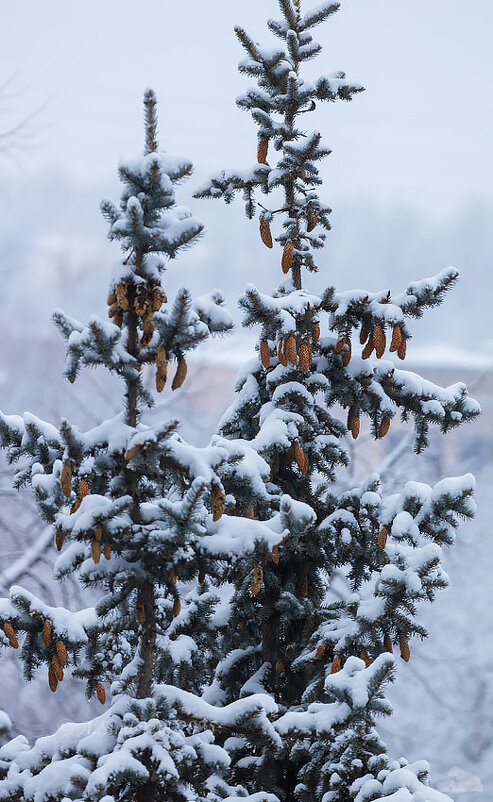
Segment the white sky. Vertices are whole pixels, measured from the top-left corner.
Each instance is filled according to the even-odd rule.
[[[222,166],[241,166],[254,160],[256,131],[247,114],[237,109],[233,101],[249,80],[236,74],[236,65],[242,53],[231,29],[238,22],[264,43],[272,40],[264,18],[277,15],[276,0],[61,0],[1,0],[0,82],[19,70],[15,85],[26,90],[12,105],[17,115],[49,100],[38,120],[47,126],[38,132],[38,148],[21,167],[25,180],[50,167],[88,185],[111,180],[120,154],[134,154],[141,145],[141,95],[148,84],[159,92],[162,141],[171,151],[185,153],[195,161],[198,177]],[[356,195],[384,205],[411,204],[426,212],[452,211],[471,198],[492,198],[493,179],[490,153],[493,116],[493,50],[491,46],[493,3],[489,0],[356,0],[343,0],[341,11],[315,32],[324,47],[323,54],[309,68],[318,73],[342,69],[368,89],[351,104],[329,104],[311,116],[310,125],[320,129],[334,152],[324,168],[328,184],[324,194],[334,207],[340,199]]]

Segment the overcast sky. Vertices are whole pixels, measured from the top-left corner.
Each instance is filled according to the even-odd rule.
[[[99,185],[112,175],[120,154],[134,154],[141,145],[141,95],[146,85],[158,91],[163,145],[193,158],[199,177],[216,167],[242,165],[254,160],[256,132],[247,115],[235,107],[234,98],[247,84],[235,69],[241,53],[231,28],[239,22],[266,44],[273,39],[265,27],[265,17],[277,15],[276,0],[42,0],[0,1],[1,14],[0,79],[4,80],[18,71],[14,86],[25,91],[9,104],[15,117],[48,101],[38,118],[37,149],[22,165],[22,176],[28,181],[47,167],[70,174],[77,182]],[[457,209],[465,199],[492,197],[491,133],[493,117],[493,54],[491,46],[493,7],[491,0],[357,0],[343,0],[341,11],[315,32],[324,46],[323,55],[309,66],[318,73],[342,69],[368,89],[351,103],[327,104],[311,117],[311,126],[320,128],[334,153],[324,168],[328,184],[325,194],[332,205],[354,194],[381,204],[412,204],[437,214]]]

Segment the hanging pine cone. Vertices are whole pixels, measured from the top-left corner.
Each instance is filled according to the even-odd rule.
[[[126,282],[120,282],[115,288],[116,300],[118,304],[122,311],[129,311],[129,304],[127,292],[127,287]]]
[[[177,570],[173,567],[172,567],[167,571],[167,576],[168,580],[174,584],[176,584],[178,577]]]
[[[308,219],[307,228],[307,232],[311,232],[315,227],[317,224],[319,216],[319,209],[316,209],[313,213]]]
[[[369,654],[366,648],[363,648],[360,654],[360,658],[365,662],[365,666],[367,667],[371,664],[371,660],[370,659]]]
[[[351,433],[354,440],[358,438],[360,431],[360,419],[358,415],[356,414],[353,419],[351,425]]]
[[[406,355],[407,346],[405,338],[402,338],[401,342],[397,350],[398,357],[402,360],[404,360]]]
[[[386,526],[383,526],[380,531],[378,537],[378,548],[382,551],[385,547],[387,542],[388,534],[388,530]]]
[[[317,321],[312,324],[312,342],[315,344],[319,341],[320,337],[320,325]]]
[[[112,549],[111,545],[107,542],[104,545],[103,549],[103,553],[106,560],[110,560],[111,559]]]
[[[112,306],[115,304],[116,300],[116,295],[113,289],[109,294],[107,298],[107,304],[108,306]]]
[[[79,497],[81,500],[86,497],[89,493],[89,486],[87,481],[84,477],[80,482],[79,489]]]
[[[181,603],[179,599],[175,598],[173,605],[173,616],[176,617],[180,614],[181,610]]]
[[[56,692],[58,685],[58,681],[52,668],[51,663],[48,670],[48,679],[49,687],[52,692]]]
[[[378,432],[378,438],[383,438],[388,432],[390,428],[391,419],[389,415],[385,415],[382,419]]]
[[[406,662],[408,662],[410,658],[410,649],[408,641],[405,637],[401,636],[399,640],[400,652],[402,659]]]
[[[292,265],[294,256],[294,247],[292,241],[288,240],[284,246],[281,265],[283,273],[286,274],[288,273]]]
[[[177,369],[172,383],[172,391],[180,388],[183,384],[186,378],[187,374],[187,365],[186,361],[184,357],[180,357],[178,363]]]
[[[341,669],[342,665],[341,663],[341,659],[339,655],[335,655],[335,656],[332,662],[331,670],[331,674],[333,674],[338,673]]]
[[[221,487],[218,486],[214,488],[212,496],[212,505],[213,521],[215,522],[219,520],[222,516],[224,512],[225,508],[225,497],[224,492]]]
[[[3,630],[5,634],[9,641],[11,648],[17,649],[19,645],[17,637],[15,632],[12,626],[8,621],[3,624]]]
[[[61,551],[63,547],[64,540],[64,536],[62,531],[61,528],[57,528],[55,536],[55,544],[57,551]]]
[[[66,461],[63,465],[60,477],[60,486],[63,493],[66,497],[70,497],[72,490],[72,466],[70,461]]]
[[[355,403],[349,407],[347,417],[347,430],[351,432],[354,419],[358,416],[359,407]]]
[[[269,369],[270,363],[270,351],[268,343],[266,340],[261,340],[259,347],[260,359],[261,363],[265,370]]]
[[[305,342],[301,344],[299,351],[299,366],[303,373],[307,373],[312,363],[312,350],[310,342]]]
[[[77,512],[81,505],[81,499],[79,498],[77,498],[73,505],[72,505],[70,509],[70,513],[71,515]]]
[[[342,363],[345,368],[349,365],[351,358],[352,351],[351,340],[347,337],[344,339],[346,340],[345,345],[346,347],[342,354]]]
[[[392,640],[389,634],[385,634],[384,637],[384,648],[386,652],[393,653],[393,647]]]
[[[373,332],[373,342],[375,349],[377,358],[380,359],[383,355],[385,351],[386,343],[386,338],[383,329],[380,325],[377,325]]]
[[[103,533],[103,528],[101,524],[97,523],[94,527],[94,536],[97,541],[101,541]]]
[[[341,335],[343,336],[340,336],[336,344],[334,349],[336,353],[341,353],[347,340],[346,335]]]
[[[297,465],[300,470],[303,470],[305,463],[305,454],[300,444],[296,443],[294,446],[294,458]]]
[[[251,583],[251,591],[252,595],[257,595],[262,588],[263,580],[263,569],[261,565],[257,565],[254,569],[252,576]]]
[[[389,350],[391,353],[397,351],[401,343],[402,339],[401,329],[399,325],[395,325],[393,329],[390,347]]]
[[[267,164],[268,144],[268,140],[264,139],[260,139],[258,143],[257,156],[257,160],[259,164]]]
[[[68,659],[66,648],[63,640],[59,639],[56,643],[56,654],[61,667],[65,667],[67,665]]]
[[[362,359],[368,359],[371,355],[374,349],[374,348],[373,338],[371,334],[368,340],[362,351]]]
[[[64,677],[63,671],[59,660],[56,654],[53,654],[51,661],[51,665],[54,674],[58,682],[62,682]]]
[[[368,338],[370,334],[370,330],[367,325],[363,322],[362,322],[359,336],[359,340],[361,345],[364,345]]]
[[[100,683],[97,683],[96,688],[96,694],[97,698],[101,705],[104,705],[106,701],[106,695],[104,686]]]
[[[151,302],[152,306],[152,311],[156,312],[160,310],[163,303],[167,302],[167,298],[165,293],[160,287],[155,287],[152,291],[152,298]]]
[[[262,242],[269,248],[273,248],[273,243],[271,231],[269,222],[264,217],[260,217],[260,234]]]
[[[245,517],[251,520],[255,519],[254,518],[254,509],[252,505],[250,504],[247,509],[244,516]]]
[[[285,340],[284,352],[288,361],[295,366],[297,365],[297,352],[296,341],[295,337],[292,335]]]
[[[326,648],[325,644],[323,643],[322,643],[317,646],[316,653],[315,655],[317,660],[319,660],[323,658],[325,654]]]
[[[284,349],[284,343],[281,339],[278,344],[278,360],[280,364],[284,367],[287,367],[288,362]]]
[[[272,560],[275,565],[278,565],[280,560],[280,551],[278,546],[275,546],[272,551],[271,554]]]
[[[101,547],[100,542],[94,539],[91,545],[91,555],[94,563],[97,564],[100,562],[101,551]]]
[[[204,571],[202,570],[201,570],[198,575],[198,580],[199,584],[203,585],[205,581],[206,575]]]
[[[49,647],[51,643],[52,633],[52,624],[47,618],[44,622],[42,630],[42,639],[45,646]]]
[[[165,345],[161,345],[157,348],[155,361],[156,367],[156,386],[157,392],[162,392],[166,383],[167,375],[167,355]]]

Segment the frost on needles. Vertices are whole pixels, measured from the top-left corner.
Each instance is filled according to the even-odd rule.
[[[237,732],[224,744],[231,756],[230,781],[242,783],[250,793],[275,794],[278,799],[329,802],[371,802],[388,797],[397,802],[439,802],[448,798],[429,787],[427,763],[392,762],[375,730],[375,717],[391,713],[381,691],[393,674],[393,650],[407,662],[411,657],[413,638],[428,634],[417,618],[422,601],[431,601],[448,580],[441,564],[442,547],[453,543],[458,522],[474,514],[472,475],[442,480],[433,487],[410,481],[396,495],[384,495],[377,475],[341,495],[335,479],[348,464],[346,437],[358,438],[362,426],[369,427],[375,440],[386,436],[396,415],[414,424],[416,453],[427,447],[430,426],[438,426],[442,434],[479,415],[479,407],[462,383],[443,388],[402,367],[411,335],[411,321],[440,303],[459,276],[453,267],[401,289],[339,291],[331,285],[316,295],[303,288],[304,270],[313,271],[324,261],[321,252],[329,226],[330,207],[319,197],[319,164],[330,152],[318,131],[307,130],[308,114],[324,101],[350,100],[363,89],[339,71],[310,81],[303,76],[304,63],[318,55],[320,48],[311,31],[338,10],[339,3],[325,3],[305,13],[299,0],[278,0],[282,19],[267,22],[277,40],[264,47],[238,27],[236,33],[245,55],[239,71],[256,81],[236,102],[250,113],[257,128],[256,162],[252,167],[219,170],[196,194],[200,198],[222,198],[229,204],[238,193],[244,200],[247,219],[258,218],[260,241],[278,257],[283,277],[273,293],[249,284],[240,301],[246,325],[260,328],[257,356],[239,372],[236,399],[221,420],[219,437],[236,442],[247,441],[271,468],[264,492],[253,497],[236,484],[234,492],[242,514],[263,522],[278,509],[283,518],[285,537],[266,559],[254,554],[232,564],[229,573],[232,590],[228,617],[222,628],[222,658],[204,698],[225,705],[261,692],[276,700],[280,717],[274,722],[283,746],[257,745]],[[333,582],[345,581],[345,593],[337,593]]]
[[[269,717],[276,705],[266,696],[253,696],[216,709],[199,697],[220,658],[216,619],[221,602],[218,592],[225,563],[257,551],[268,553],[283,539],[279,512],[261,522],[229,517],[222,476],[241,473],[239,462],[246,461],[241,483],[253,494],[268,477],[269,466],[248,445],[226,441],[198,449],[182,440],[176,419],[147,426],[140,414],[153,401],[141,378],[146,364],[155,372],[157,391],[164,389],[168,369],[173,371],[172,390],[186,381],[186,355],[212,334],[230,330],[232,323],[218,290],[194,301],[185,288],[168,304],[162,280],[165,263],[198,238],[203,226],[184,208],[175,206],[175,184],[192,173],[191,163],[159,152],[157,138],[156,100],[152,90],[144,98],[146,143],[143,157],[119,165],[123,189],[119,207],[106,200],[101,207],[110,225],[109,237],[122,245],[123,257],[109,284],[109,323],[93,316],[86,325],[56,311],[55,321],[67,342],[66,377],[73,382],[82,366],[102,365],[122,379],[122,413],[86,432],[63,419],[57,427],[25,412],[24,416],[0,414],[0,438],[11,462],[18,463],[15,485],[31,487],[42,519],[51,525],[59,554],[55,567],[56,579],[73,573],[94,593],[95,607],[76,611],[52,607],[19,586],[12,587],[9,598],[0,599],[0,628],[3,647],[19,649],[27,681],[39,671],[54,693],[67,671],[79,678],[89,697],[95,693],[105,710],[90,722],[65,724],[33,745],[21,734],[0,749],[0,799],[20,802],[81,800],[128,801],[215,799],[217,785],[228,796],[225,774],[231,760],[223,742],[231,729],[256,743],[279,742]],[[246,792],[234,787],[232,796]]]

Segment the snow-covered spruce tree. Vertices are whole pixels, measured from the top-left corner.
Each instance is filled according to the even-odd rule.
[[[95,608],[74,611],[49,605],[16,585],[8,598],[0,600],[1,644],[21,650],[27,680],[38,670],[46,672],[51,691],[56,691],[67,670],[84,681],[88,692],[105,705],[107,688],[111,684],[112,700],[105,712],[90,722],[66,724],[31,747],[22,735],[0,749],[0,800],[92,800],[140,802],[203,799],[219,783],[223,797],[229,790],[219,776],[231,760],[220,744],[215,744],[213,730],[237,728],[258,745],[278,738],[265,714],[274,707],[268,697],[253,697],[217,711],[195,695],[210,678],[217,645],[212,617],[218,600],[206,577],[217,576],[222,562],[232,549],[240,556],[262,544],[266,554],[282,539],[278,514],[268,525],[223,514],[226,500],[219,473],[233,464],[238,472],[242,452],[233,443],[200,449],[185,443],[177,433],[177,420],[167,420],[150,427],[141,418],[141,411],[153,402],[143,383],[143,366],[154,366],[158,392],[164,388],[168,362],[177,361],[172,387],[180,387],[186,376],[185,355],[214,332],[226,332],[232,323],[218,291],[193,301],[186,290],[181,290],[169,309],[161,282],[166,258],[172,259],[199,236],[203,226],[184,209],[175,205],[174,184],[191,173],[191,163],[158,152],[155,95],[149,90],[145,95],[145,155],[120,165],[120,176],[124,187],[119,208],[106,200],[101,207],[110,225],[109,238],[120,241],[125,256],[112,277],[109,299],[111,323],[92,317],[86,326],[56,311],[54,320],[67,340],[66,377],[73,382],[81,366],[103,366],[122,379],[124,391],[121,414],[85,433],[65,420],[57,427],[32,416],[0,415],[0,437],[11,461],[20,460],[15,484],[30,485],[42,517],[53,527],[59,555],[55,569],[57,579],[73,574],[95,592]],[[269,467],[253,452],[244,483],[261,481],[255,473]]]
[[[281,800],[368,801],[402,790],[398,800],[445,799],[429,788],[423,763],[412,767],[391,763],[373,730],[375,714],[389,710],[375,701],[390,674],[388,653],[397,646],[404,661],[410,659],[410,639],[427,635],[415,617],[421,601],[431,601],[448,580],[440,564],[442,544],[451,545],[457,522],[474,514],[472,475],[443,480],[433,487],[409,481],[398,495],[383,496],[377,475],[345,494],[337,494],[336,475],[348,462],[344,437],[358,438],[361,424],[367,421],[375,438],[384,438],[395,415],[414,420],[416,452],[424,450],[430,425],[438,424],[443,434],[480,413],[462,383],[444,389],[396,365],[391,355],[404,359],[411,334],[408,319],[421,317],[425,309],[438,305],[459,274],[452,269],[410,285],[402,292],[337,291],[332,287],[313,295],[302,289],[303,270],[316,271],[315,252],[322,248],[329,225],[329,208],[318,196],[320,160],[329,154],[318,131],[305,131],[306,115],[322,101],[349,100],[362,89],[339,72],[310,82],[302,77],[302,65],[320,52],[311,30],[338,10],[340,4],[327,2],[303,14],[298,0],[278,0],[283,19],[267,21],[271,32],[280,39],[278,47],[260,45],[239,27],[236,34],[247,55],[239,70],[257,81],[236,103],[250,112],[258,128],[257,162],[252,168],[220,171],[196,193],[198,197],[231,200],[241,192],[249,219],[259,214],[261,242],[279,252],[284,279],[271,295],[249,285],[240,301],[247,326],[261,326],[257,357],[239,373],[236,400],[222,419],[220,433],[223,438],[247,440],[271,466],[270,480],[261,496],[251,499],[248,488],[234,488],[238,510],[260,520],[269,519],[277,508],[283,517],[286,536],[266,560],[254,555],[233,564],[229,575],[234,588],[230,619],[223,633],[225,657],[205,698],[222,704],[262,690],[275,698],[283,715],[275,725],[283,740],[282,749],[257,751],[242,737],[227,742],[233,759],[231,780],[242,781],[250,791],[274,792]],[[333,679],[342,668],[344,681],[337,685]],[[335,698],[340,704],[330,723]],[[348,592],[339,592],[343,575]],[[323,725],[323,708],[327,703],[327,723]]]

